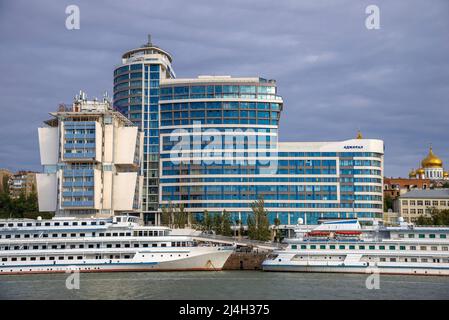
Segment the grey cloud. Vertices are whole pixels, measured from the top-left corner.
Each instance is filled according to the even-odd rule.
[[[449,2],[442,0],[429,3],[420,0],[404,1],[348,1],[299,1],[295,0],[275,1],[252,0],[212,1],[205,0],[193,1],[58,1],[44,0],[32,2],[19,0],[0,3],[0,84],[2,124],[0,128],[0,167],[39,169],[37,128],[59,102],[69,102],[79,89],[85,89],[89,96],[100,96],[104,90],[112,91],[112,69],[119,63],[122,52],[145,43],[147,32],[153,33],[153,42],[170,52],[174,58],[174,67],[178,77],[189,77],[201,74],[227,74],[235,76],[259,76],[276,79],[285,103],[280,132],[282,141],[334,140],[352,138],[359,127],[366,137],[384,139],[386,144],[386,176],[403,176],[424,157],[430,142],[449,168],[448,132],[447,128],[449,92]],[[365,7],[370,4],[378,4],[381,11],[381,30],[370,31],[364,27]],[[71,31],[65,29],[65,7],[70,4],[78,4],[81,11],[81,30]]]

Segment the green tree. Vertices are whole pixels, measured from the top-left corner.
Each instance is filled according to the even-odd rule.
[[[262,198],[251,204],[252,213],[248,215],[247,223],[248,227],[248,235],[250,239],[258,240],[262,241],[266,241],[270,240],[271,233],[269,227],[268,215],[268,211],[264,207],[264,201]]]
[[[217,213],[216,212],[213,216],[212,223],[212,229],[215,233],[216,234],[222,234],[222,218],[221,214]]]
[[[441,210],[435,208],[431,208],[430,211],[430,216],[419,216],[416,222],[416,224],[421,225],[449,225],[449,209]]]
[[[210,231],[212,228],[212,220],[208,211],[209,210],[204,210],[202,222],[202,230],[205,231]]]
[[[222,227],[221,229],[222,235],[227,236],[232,236],[231,219],[231,217],[229,213],[225,210],[223,210],[222,219]]]
[[[386,195],[384,198],[384,212],[386,212],[390,209],[393,210],[393,199],[390,195]]]
[[[280,235],[278,231],[279,231],[279,227],[281,222],[279,218],[277,216],[274,220],[274,226],[272,230],[273,230],[273,239],[276,241],[280,242]]]
[[[185,228],[185,226],[187,223],[187,215],[184,208],[184,204],[180,204],[178,207],[178,211],[176,214],[176,227],[179,228]]]
[[[161,211],[161,224],[168,227],[170,219],[169,212],[167,206],[162,206]]]

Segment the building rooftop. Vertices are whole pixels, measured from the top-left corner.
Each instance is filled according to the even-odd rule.
[[[271,79],[269,80],[259,77],[234,77],[227,75],[201,75],[196,78],[186,78],[164,79],[161,80],[161,86],[175,84],[200,83],[238,83],[267,83],[275,85],[276,81]]]
[[[399,197],[402,199],[410,198],[431,199],[449,199],[449,189],[432,189],[420,190],[416,189],[418,190],[412,190]]]

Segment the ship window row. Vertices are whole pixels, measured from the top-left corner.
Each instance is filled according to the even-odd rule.
[[[50,261],[61,260],[65,260],[65,256],[47,256],[45,257],[41,256],[39,257],[23,257],[19,258],[15,257],[7,258],[2,258],[1,262],[6,262],[11,261],[9,262],[24,261],[44,261],[48,260]],[[66,256],[67,260],[82,260],[84,256]]]
[[[134,231],[133,235],[136,237],[143,237],[160,236],[167,236],[169,235],[169,231],[167,230],[155,230],[151,231]]]
[[[429,258],[407,257],[385,257],[367,256],[362,258],[362,261],[373,262],[410,262],[415,263],[420,262],[429,263],[427,262],[436,263],[448,263],[449,259],[445,258],[444,259],[435,257]],[[312,256],[296,255],[291,259],[296,261],[305,260],[342,260],[346,257],[342,256]],[[277,258],[277,256],[268,257],[273,260]]]
[[[24,233],[26,234],[18,234],[10,235],[12,234],[0,235],[0,240],[1,238],[8,239],[19,239],[40,238],[65,238],[69,237],[73,238],[80,237],[86,237],[86,234],[87,233],[60,233],[62,234],[54,233],[39,233],[30,234]],[[88,233],[87,235],[88,236],[95,235]]]
[[[449,251],[449,246],[427,246],[423,245],[419,246],[409,245],[398,245],[400,246],[392,245],[349,245],[339,244],[341,245],[334,244],[330,245],[320,244],[310,244],[306,245],[304,244],[299,246],[303,250],[350,250],[392,250],[390,251],[398,250],[403,251],[407,250],[414,251],[420,250],[418,251]],[[298,249],[298,245],[292,243],[291,248],[294,250]]]
[[[7,227],[36,227],[47,226],[45,227],[52,226],[86,226],[90,225],[92,226],[101,225],[105,225],[106,221],[85,221],[81,222],[75,221],[66,222],[39,222],[31,223],[33,222],[24,223],[20,222],[12,223],[14,222],[6,223],[0,223],[0,228]],[[74,180],[77,181],[81,181],[79,180]],[[69,180],[67,181],[71,181],[73,180]]]
[[[143,243],[134,243],[130,242],[126,243],[108,243],[102,244],[98,243],[86,244],[72,244],[68,245],[64,244],[44,245],[22,245],[0,246],[0,251],[21,250],[53,250],[76,249],[87,249],[114,248],[144,248],[171,247],[189,247],[194,246],[194,242],[190,241],[181,241],[168,243],[163,242],[161,243],[157,242]]]
[[[419,234],[411,233],[407,234],[403,233],[399,233],[398,236],[400,238],[404,238],[406,237],[411,239],[416,238],[423,239],[427,238],[432,239],[438,238],[437,237],[437,234],[429,233],[417,233]],[[441,239],[445,239],[447,238],[447,234],[443,233],[438,234],[438,236]]]

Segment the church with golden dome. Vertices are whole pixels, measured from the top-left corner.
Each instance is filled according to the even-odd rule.
[[[433,152],[432,146],[430,146],[428,155],[421,161],[421,167],[417,169],[413,169],[409,174],[409,178],[425,179],[438,180],[449,180],[449,173],[443,169],[443,161],[437,156]]]

